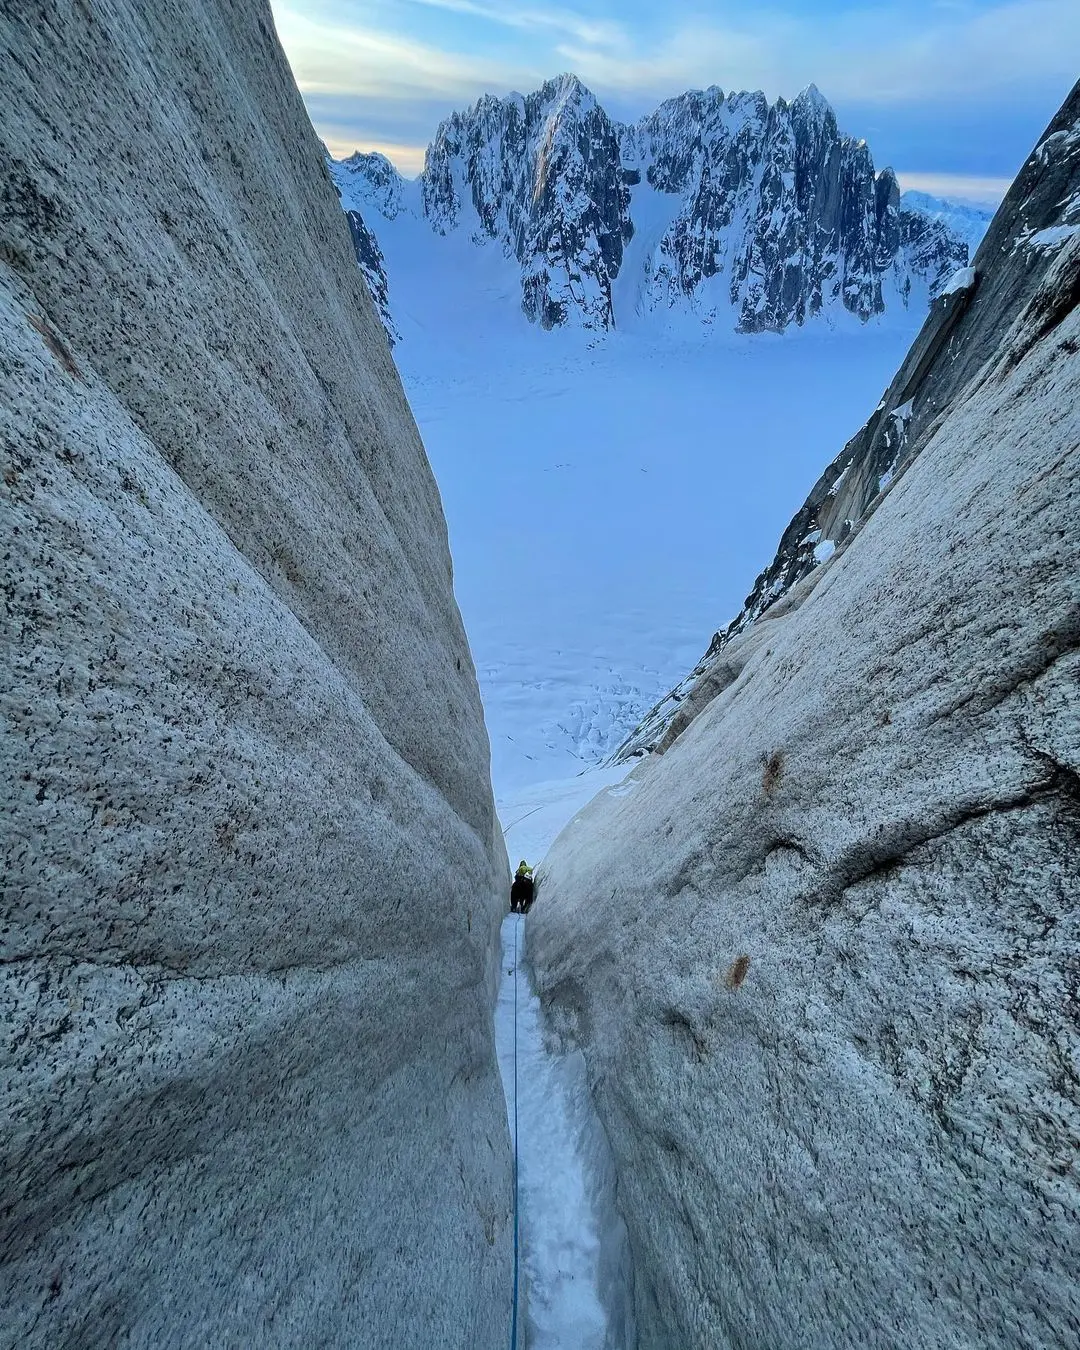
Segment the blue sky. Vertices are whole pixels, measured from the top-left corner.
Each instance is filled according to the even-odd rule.
[[[420,171],[424,149],[442,117],[485,93],[529,92],[555,73],[576,72],[614,116],[631,120],[687,88],[762,89],[771,97],[791,97],[812,80],[836,108],[842,129],[868,139],[877,165],[893,164],[905,184],[993,202],[999,196],[1080,72],[1080,0],[902,0],[898,3],[853,4],[843,0],[776,0],[772,3],[683,0],[471,0],[271,0],[278,30],[315,125],[334,155],[380,148],[408,175]]]

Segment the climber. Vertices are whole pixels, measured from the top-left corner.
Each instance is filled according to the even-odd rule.
[[[534,894],[533,870],[523,858],[519,864],[511,888],[511,912],[526,914],[532,903]]]

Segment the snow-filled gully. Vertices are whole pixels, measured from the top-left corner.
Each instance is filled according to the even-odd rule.
[[[524,962],[525,918],[511,913],[502,924],[502,972],[496,1014],[496,1042],[512,1137],[514,1132],[515,978],[517,974],[517,1109],[521,1267],[519,1345],[532,1350],[627,1350],[634,1345],[630,1269],[625,1230],[615,1205],[613,1173],[606,1138],[591,1106],[581,1052],[558,1053],[545,1048],[540,1007]]]

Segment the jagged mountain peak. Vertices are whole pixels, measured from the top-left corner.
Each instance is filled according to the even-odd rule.
[[[577,75],[571,72],[565,72],[545,82],[536,95],[543,101],[555,101],[561,105],[574,104],[581,106],[597,105],[596,97]]]
[[[521,265],[522,310],[545,327],[566,325],[604,329],[617,326],[614,282],[627,317],[678,310],[746,332],[779,331],[820,314],[846,311],[864,322],[893,304],[923,303],[969,257],[966,245],[944,221],[903,208],[892,169],[876,173],[868,144],[839,133],[833,109],[814,84],[791,100],[770,102],[762,91],[689,90],[629,126],[613,120],[576,74],[563,72],[530,94],[486,95],[442,121],[430,145],[420,183],[425,217],[439,235],[464,228],[477,243],[493,243]],[[364,186],[357,210],[373,205],[390,220],[400,208],[401,181],[384,157],[356,155],[344,163]],[[626,246],[636,232],[630,191],[638,185],[648,238],[634,247],[630,278],[623,276]]]
[[[353,154],[331,166],[331,172],[346,209],[363,210],[373,205],[388,221],[407,209],[404,178],[388,158],[379,151],[366,152],[357,150]]]
[[[823,114],[832,113],[832,108],[829,102],[821,92],[815,83],[811,82],[798,94],[793,102],[809,110],[817,111]]]

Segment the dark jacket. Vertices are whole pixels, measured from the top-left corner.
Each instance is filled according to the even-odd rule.
[[[511,889],[511,905],[520,906],[527,908],[532,903],[534,892],[534,884],[532,878],[518,874],[514,879]]]

